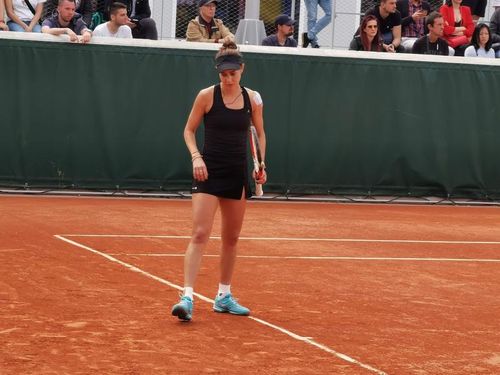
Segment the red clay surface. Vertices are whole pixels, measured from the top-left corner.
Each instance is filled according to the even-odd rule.
[[[249,202],[232,290],[242,303],[251,308],[253,316],[323,346],[319,348],[252,319],[213,313],[209,303],[196,298],[193,323],[180,323],[170,315],[170,306],[178,300],[178,291],[145,273],[177,285],[182,285],[182,255],[189,239],[160,237],[190,235],[190,200],[0,196],[0,374],[9,374],[339,374],[500,374],[500,208],[472,207]],[[207,250],[195,291],[212,299],[218,285],[218,239],[213,239]],[[357,362],[350,362],[334,353],[343,353]],[[135,272],[114,259],[139,268]],[[213,234],[219,234],[218,219]],[[84,247],[65,242],[64,238]],[[382,242],[364,240],[395,240]]]

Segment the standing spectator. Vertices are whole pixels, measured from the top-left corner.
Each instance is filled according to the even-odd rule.
[[[127,24],[132,30],[133,38],[157,40],[158,38],[158,34],[155,21],[151,17],[151,11],[149,3],[149,0],[104,0],[104,17],[106,21],[110,21],[110,7],[113,2],[121,2],[127,6],[127,14],[129,18]]]
[[[7,23],[9,30],[19,32],[41,32],[41,27],[39,23],[43,10],[43,4],[47,0],[5,0],[5,4],[7,15],[9,19]]]
[[[0,0],[0,31],[8,31],[9,29],[6,23],[4,18],[5,16],[5,9],[4,0]]]
[[[403,48],[401,45],[401,15],[396,6],[396,0],[380,0],[380,4],[367,11],[365,15],[373,15],[377,18],[381,37],[383,41],[383,49],[387,52],[404,52]]]
[[[401,44],[406,52],[411,52],[413,45],[417,39],[425,35],[427,31],[425,25],[425,18],[431,11],[430,5],[427,1],[421,0],[397,0],[397,10],[401,13],[402,21],[402,42]]]
[[[294,27],[295,21],[287,15],[282,14],[276,17],[275,22],[276,29],[276,33],[267,37],[262,41],[262,45],[267,46],[278,46],[293,47],[297,47],[298,43],[292,36],[294,31]]]
[[[491,33],[489,27],[485,24],[481,23],[476,26],[473,34],[470,46],[466,48],[464,55],[466,57],[478,57],[495,58],[495,53],[492,47]]]
[[[307,12],[307,33],[303,33],[303,47],[307,48],[310,44],[312,48],[319,48],[318,39],[317,34],[322,30],[331,22],[332,16],[332,5],[331,0],[305,0],[305,4]],[[321,19],[317,20],[318,5],[323,11],[324,15]]]
[[[464,51],[470,40],[474,31],[474,25],[469,7],[461,6],[462,0],[446,0],[445,4],[441,6],[439,11],[443,15],[444,21],[444,38],[451,47],[455,49],[455,54],[459,56],[463,56]]]
[[[412,53],[417,54],[444,55],[448,55],[452,54],[446,41],[442,38],[444,33],[444,20],[442,15],[438,12],[432,12],[426,19],[426,25],[429,31],[428,35],[426,35],[420,38],[413,44]]]
[[[349,50],[381,52],[384,51],[382,47],[382,42],[378,26],[378,21],[376,17],[372,15],[367,15],[369,16],[364,17],[362,23],[360,27],[360,34],[354,37],[349,46]]]
[[[462,2],[462,6],[467,6],[470,8],[474,24],[478,22],[479,18],[484,17],[487,3],[487,0],[463,0]]]
[[[45,19],[42,25],[42,32],[53,35],[58,35],[67,34],[69,37],[71,42],[79,42],[88,43],[91,39],[92,33],[83,20],[80,14],[76,13],[75,9],[76,9],[74,0],[58,0],[57,14],[49,18]],[[81,38],[78,37],[79,34]]]
[[[218,0],[199,0],[199,15],[189,22],[186,33],[186,39],[187,41],[219,43],[234,41],[234,36],[224,24],[222,20],[215,18],[215,13]]]
[[[99,25],[94,29],[93,34],[96,37],[104,37],[127,38],[133,38],[131,29],[127,24],[129,19],[127,15],[127,8],[125,4],[118,2],[113,2],[110,7],[110,19],[111,20]]]

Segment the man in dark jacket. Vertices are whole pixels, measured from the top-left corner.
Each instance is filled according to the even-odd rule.
[[[127,14],[130,19],[129,23],[127,24],[132,30],[133,38],[158,40],[158,35],[155,22],[151,17],[151,10],[148,0],[105,0],[104,9],[104,17],[107,22],[110,18],[109,11],[111,3],[120,2],[127,6]]]

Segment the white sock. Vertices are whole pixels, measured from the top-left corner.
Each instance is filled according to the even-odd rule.
[[[230,294],[230,285],[226,285],[219,283],[218,296],[220,297],[224,297],[228,294]]]
[[[186,296],[192,299],[190,300],[193,300],[193,288],[191,287],[185,287],[184,290],[184,296]]]

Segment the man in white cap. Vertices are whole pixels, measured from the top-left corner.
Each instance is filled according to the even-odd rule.
[[[495,10],[490,20],[490,24],[491,36],[493,44],[493,48],[495,49],[497,58],[500,58],[500,0],[492,0],[492,5],[495,9]]]
[[[199,0],[199,15],[189,22],[186,33],[186,40],[190,41],[216,43],[223,43],[226,41],[234,41],[234,36],[227,27],[223,24],[222,20],[215,18],[215,13],[218,0]]]
[[[275,18],[276,33],[265,38],[262,42],[262,46],[276,46],[293,47],[297,47],[298,43],[293,37],[294,27],[295,21],[285,14],[281,14]]]

